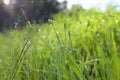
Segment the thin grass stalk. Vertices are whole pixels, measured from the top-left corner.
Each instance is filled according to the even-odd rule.
[[[30,46],[30,45],[26,48],[27,45],[29,41],[29,39],[28,39],[22,49],[19,56],[19,59],[18,59],[14,69],[13,70],[13,71],[9,79],[7,80],[14,80],[16,74],[20,64],[21,63],[25,53],[26,53]]]
[[[61,49],[62,49],[63,45],[61,41],[59,36],[55,27],[53,27],[57,38],[59,44]]]
[[[14,51],[14,55],[13,53],[9,66],[8,71],[7,73],[9,77],[11,71],[11,67],[13,64],[13,63],[15,56],[16,53]],[[15,48],[15,50],[16,50],[16,49]]]
[[[69,29],[68,31],[68,34],[70,42],[71,47],[71,51],[73,51],[73,46],[71,34]]]

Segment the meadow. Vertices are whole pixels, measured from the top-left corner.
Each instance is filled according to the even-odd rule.
[[[119,18],[120,14],[119,12],[113,12],[103,13],[98,11],[92,10],[88,11],[80,8],[73,8],[72,10],[68,11],[65,13],[60,13],[53,15],[53,20],[49,20],[49,23],[43,24],[42,25],[38,24],[29,24],[22,30],[16,29],[9,31],[6,30],[4,33],[0,33],[0,80],[120,80],[120,16]]]

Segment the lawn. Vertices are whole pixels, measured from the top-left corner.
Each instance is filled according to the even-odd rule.
[[[88,11],[80,8],[73,8],[72,10],[66,12],[66,13],[62,12],[55,15],[53,15],[53,20],[49,20],[49,23],[44,24],[40,25],[38,24],[29,24],[22,30],[15,29],[10,31],[5,31],[5,33],[1,33],[0,36],[0,80],[120,80],[120,17],[120,13],[116,12],[112,12],[104,13],[98,11],[92,10]]]

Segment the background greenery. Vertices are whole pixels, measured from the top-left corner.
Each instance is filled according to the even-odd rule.
[[[52,14],[58,13],[60,11],[66,8],[67,4],[66,0],[65,2],[64,0],[63,3],[60,3],[56,0],[15,0],[14,4],[11,0],[11,4],[8,5],[4,4],[3,0],[1,0],[0,3],[0,32],[4,30],[5,29],[14,29],[14,26],[18,25],[16,26],[20,28],[21,28],[28,23],[37,23],[41,24],[49,21],[47,20],[52,18],[51,15]]]
[[[57,14],[53,16],[54,20],[49,19],[49,23],[43,24],[44,25],[34,24],[29,24],[22,30],[15,29],[10,31],[6,31],[5,33],[0,34],[0,80],[7,80],[5,79],[12,80],[66,80],[120,80],[120,26],[120,17],[119,19],[120,13],[111,10],[111,11],[104,13],[98,11],[94,9],[87,11],[77,7],[73,7],[72,10],[66,11],[66,13],[62,12]]]

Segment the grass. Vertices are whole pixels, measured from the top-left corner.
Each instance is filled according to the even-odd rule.
[[[112,14],[92,11],[88,11],[80,9],[73,9],[73,11],[70,11],[66,13],[65,14],[61,13],[54,15],[54,19],[51,23],[45,24],[41,26],[37,24],[30,24],[26,26],[22,31],[18,30],[6,31],[5,33],[1,34],[0,35],[0,80],[120,80],[120,28],[120,24],[119,13],[110,13]]]

